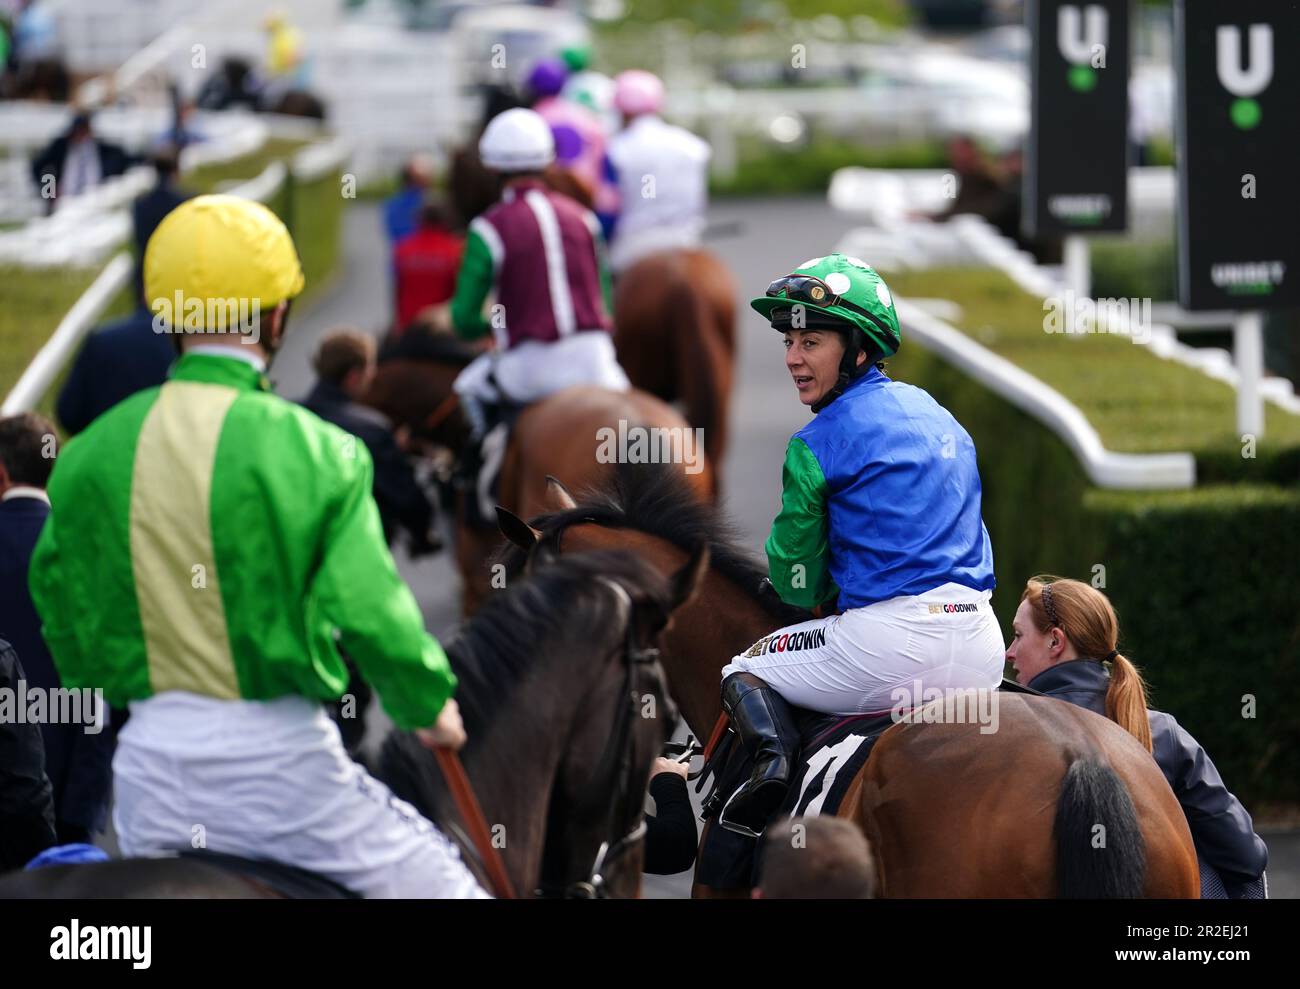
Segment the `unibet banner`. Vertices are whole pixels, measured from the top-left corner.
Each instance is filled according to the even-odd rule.
[[[1129,0],[1094,0],[1082,3],[1057,0],[1029,0],[1026,6],[1031,42],[1031,127],[1025,162],[1023,227],[1029,238],[1089,231],[1120,231],[1126,229],[1128,144]]]
[[[1294,51],[1300,42],[1300,1],[1284,0],[1179,0],[1175,10],[1175,49],[1178,60],[1177,129],[1178,165],[1178,279],[1180,303],[1187,309],[1272,309],[1300,307],[1300,63]]]

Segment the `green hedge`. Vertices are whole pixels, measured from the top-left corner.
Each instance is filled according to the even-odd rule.
[[[889,285],[902,296],[937,296],[953,300],[963,307],[962,327],[985,346],[1052,386],[1082,410],[1109,450],[1133,453],[1187,451],[1195,455],[1199,479],[1274,484],[1300,481],[1300,418],[1267,403],[1265,438],[1256,445],[1253,457],[1243,456],[1243,445],[1235,427],[1236,392],[1229,386],[1172,360],[1167,360],[1121,336],[1109,334],[1066,335],[1044,332],[1044,302],[1022,290],[998,270],[960,268],[888,274]]]
[[[1134,241],[1117,237],[1097,237],[1090,242],[1092,290],[1097,298],[1149,298],[1160,301],[1177,299],[1175,246],[1173,240]]]
[[[983,514],[993,543],[997,581],[993,604],[1007,638],[1025,579],[1039,571],[1105,582],[1104,590],[1121,616],[1121,649],[1138,664],[1151,684],[1153,705],[1170,712],[1205,746],[1231,788],[1257,813],[1264,803],[1289,804],[1300,800],[1300,599],[1294,580],[1300,555],[1300,489],[1260,483],[1218,484],[1180,492],[1114,492],[1092,488],[1073,454],[1053,432],[935,356],[907,342],[890,364],[891,375],[924,388],[960,420],[976,443],[983,489]],[[1258,705],[1255,719],[1242,718],[1242,696],[1253,695]],[[1140,435],[1146,428],[1139,405],[1129,427]],[[1284,448],[1278,455],[1294,464],[1295,448]],[[943,294],[930,285],[926,295]]]
[[[947,168],[947,157],[941,141],[924,141],[884,147],[869,147],[857,142],[828,138],[817,138],[804,147],[784,148],[755,138],[738,141],[738,160],[736,174],[728,179],[711,179],[710,192],[718,196],[736,196],[814,194],[824,195],[834,172],[841,168],[854,166],[886,169]]]

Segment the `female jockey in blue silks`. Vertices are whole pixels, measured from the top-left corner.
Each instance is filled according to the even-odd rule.
[[[783,601],[796,606],[841,611],[767,635],[723,669],[722,704],[747,752],[755,758],[754,774],[721,811],[720,824],[742,833],[758,833],[782,802],[791,780],[798,738],[787,703],[831,714],[885,713],[906,706],[927,691],[997,687],[1003,672],[1003,639],[989,603],[994,582],[991,544],[981,518],[981,489],[973,443],[964,428],[924,391],[886,377],[877,362],[898,351],[900,329],[890,292],[876,272],[859,259],[833,254],[811,260],[773,283],[750,305],[784,334],[787,366],[802,402],[817,414],[789,442],[784,468],[782,506],[766,545],[771,580]]]

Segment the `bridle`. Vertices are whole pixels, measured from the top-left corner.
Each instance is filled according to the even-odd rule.
[[[608,898],[609,892],[605,876],[611,865],[632,850],[646,835],[646,827],[643,810],[644,795],[634,783],[633,737],[639,702],[644,687],[653,686],[669,711],[668,702],[658,665],[659,649],[637,642],[633,600],[623,585],[607,577],[599,577],[600,582],[612,589],[626,611],[625,633],[621,653],[624,675],[614,729],[596,770],[589,781],[574,798],[571,808],[579,813],[601,806],[612,788],[616,793],[606,815],[605,838],[600,844],[591,867],[583,879],[555,884],[541,883],[535,895],[587,899]],[[635,823],[626,828],[617,824],[620,817],[625,820],[634,816]],[[653,683],[642,681],[647,672],[654,677]]]

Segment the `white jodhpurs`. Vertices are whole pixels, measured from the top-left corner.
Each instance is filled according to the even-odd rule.
[[[1000,628],[990,606],[991,592],[975,590],[950,582],[918,596],[901,597],[787,627],[769,634],[722,669],[722,677],[744,671],[763,679],[789,703],[824,713],[845,715],[890,712],[902,697],[924,697],[924,691],[997,687],[1003,674],[1004,648]]]
[[[224,700],[170,690],[130,706],[130,718],[120,734],[114,759],[114,823],[124,855],[142,855],[195,847],[248,857],[271,859],[317,872],[370,898],[483,898],[488,896],[462,862],[457,850],[432,824],[346,755],[337,727],[320,704],[297,696],[267,701]]]
[[[617,360],[611,334],[602,330],[576,332],[553,342],[524,341],[505,351],[490,351],[478,356],[457,376],[453,388],[463,401],[467,399],[490,403],[506,400],[519,404],[531,403],[573,385],[588,385],[618,391],[628,391],[630,383]]]

